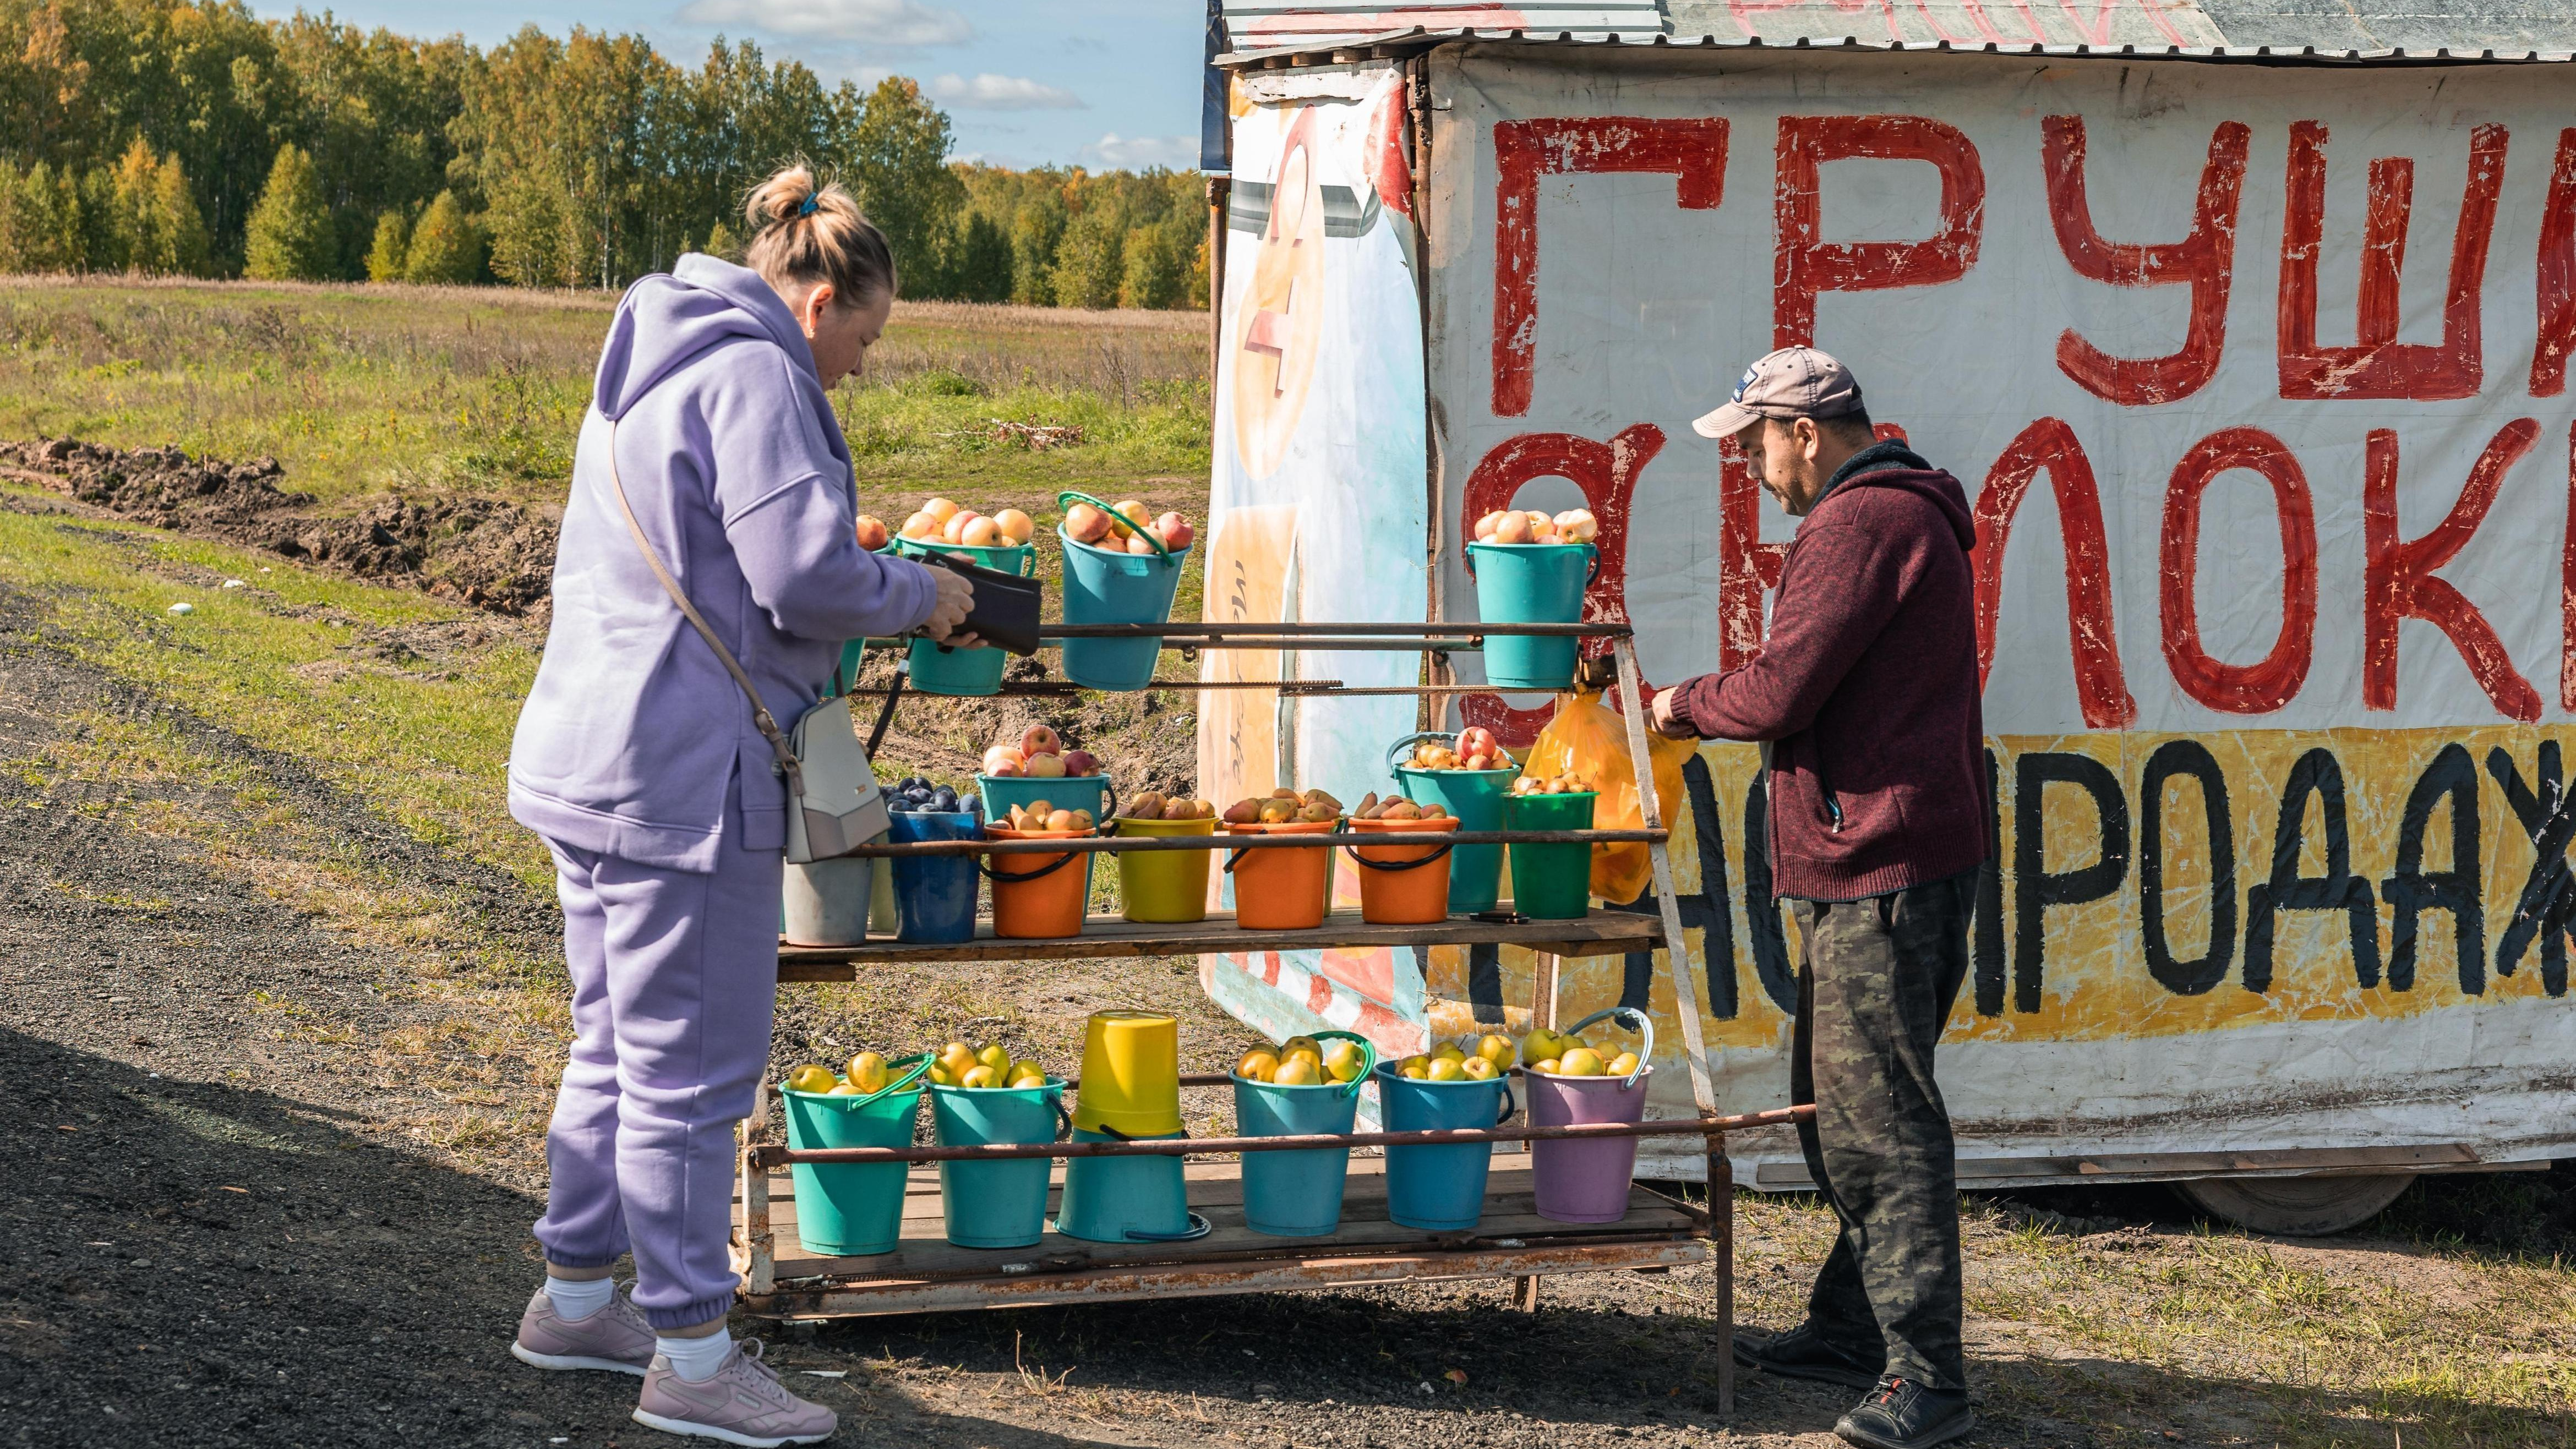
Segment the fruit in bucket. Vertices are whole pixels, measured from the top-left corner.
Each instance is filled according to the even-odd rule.
[[[1522,1059],[1533,1064],[1542,1061],[1554,1060],[1562,1054],[1564,1038],[1548,1028],[1541,1027],[1533,1029],[1524,1036],[1520,1045]]]
[[[1325,1072],[1335,1081],[1348,1082],[1359,1077],[1366,1057],[1357,1044],[1346,1039],[1336,1038],[1325,1047],[1322,1062]]]
[[[923,776],[910,776],[885,789],[888,810],[898,813],[962,813],[981,814],[981,797],[970,793],[961,797],[954,787],[932,781]]]
[[[1008,1068],[1012,1060],[1008,1049],[999,1043],[990,1043],[976,1051],[976,1059],[980,1064],[991,1068],[998,1072]]]
[[[1579,776],[1567,774],[1550,777],[1524,775],[1512,782],[1511,793],[1518,796],[1589,793],[1593,787]]]
[[[1594,515],[1587,509],[1578,508],[1557,515],[1554,521],[1559,541],[1569,543],[1590,542],[1597,538],[1599,525]]]
[[[981,761],[982,774],[997,777],[1013,777],[1026,775],[1026,756],[1018,747],[1009,745],[996,745],[987,749]]]
[[[1062,778],[1067,774],[1065,761],[1059,753],[1041,753],[1028,756],[1025,765],[1025,773],[1032,778]]]
[[[1285,1040],[1278,1049],[1282,1062],[1301,1055],[1314,1061],[1321,1067],[1322,1054],[1320,1045],[1313,1037],[1298,1035]]]
[[[1517,1054],[1514,1045],[1508,1037],[1497,1034],[1486,1034],[1478,1039],[1471,1050],[1471,1056],[1485,1060],[1498,1070],[1507,1069],[1514,1064]]]
[[[1281,1063],[1279,1056],[1268,1048],[1254,1048],[1244,1052],[1235,1065],[1233,1074],[1259,1083],[1272,1081]]]
[[[1100,774],[1102,763],[1098,757],[1085,750],[1075,749],[1065,751],[1062,756],[1067,776],[1081,777]]]
[[[847,1081],[861,1092],[871,1093],[881,1090],[888,1081],[888,1066],[882,1054],[872,1051],[863,1051],[851,1057],[847,1065],[845,1075]]]
[[[1578,1077],[1591,1077],[1603,1075],[1605,1063],[1599,1053],[1590,1047],[1577,1046],[1568,1050],[1558,1059],[1557,1074]]]
[[[861,548],[872,551],[883,548],[889,540],[889,530],[884,521],[872,515],[860,514],[856,518],[856,541]]]
[[[1398,1065],[1398,1072],[1409,1079],[1424,1079],[1427,1075],[1430,1059],[1427,1055],[1417,1054],[1402,1059]]]
[[[1125,499],[1114,505],[1112,525],[1114,535],[1121,538],[1131,537],[1136,530],[1151,526],[1152,515],[1147,505],[1137,499]]]
[[[1495,1065],[1490,1061],[1480,1056],[1470,1056],[1459,1066],[1465,1079],[1481,1081],[1494,1079],[1499,1073]]]
[[[1517,764],[1488,728],[1471,725],[1450,742],[1424,741],[1416,746],[1409,767],[1421,770],[1496,769],[1516,769]]]
[[[1004,546],[1008,543],[995,519],[978,516],[959,529],[958,542],[966,546],[987,548]]]
[[[1527,514],[1516,511],[1506,511],[1497,520],[1492,533],[1485,541],[1497,544],[1525,544],[1534,541],[1532,528]]]
[[[1465,1080],[1466,1076],[1463,1065],[1459,1059],[1449,1057],[1435,1056],[1428,1062],[1423,1079],[1435,1082],[1452,1082]]]
[[[1000,1084],[994,1071],[990,1066],[979,1065],[966,1071],[957,1084],[962,1087],[972,1089],[990,1088]]]
[[[1154,519],[1152,530],[1168,550],[1178,551],[1190,547],[1195,535],[1194,529],[1181,514],[1175,511],[1168,511]]]
[[[1130,799],[1126,806],[1126,818],[1140,820],[1181,820],[1214,818],[1216,813],[1211,803],[1180,795],[1168,795],[1149,789]]]
[[[1306,1086],[1319,1085],[1322,1080],[1321,1070],[1313,1058],[1301,1055],[1282,1061],[1271,1080],[1279,1086]]]
[[[1641,1063],[1636,1053],[1623,1051],[1609,1061],[1605,1066],[1604,1075],[1625,1077],[1635,1072]]]
[[[1061,737],[1052,727],[1044,724],[1029,726],[1018,743],[1018,747],[1025,755],[1058,754],[1062,749]]]
[[[838,1080],[829,1067],[816,1064],[803,1064],[792,1070],[787,1079],[787,1085],[790,1090],[816,1094],[829,1093]]]
[[[951,1040],[942,1047],[936,1059],[938,1065],[946,1068],[954,1076],[959,1076],[979,1063],[975,1048],[961,1040]]]
[[[1064,524],[1065,534],[1074,541],[1089,544],[1098,544],[1110,536],[1113,526],[1109,513],[1087,503],[1076,503],[1067,512]]]
[[[1014,545],[1025,544],[1034,535],[1034,522],[1026,512],[1015,508],[1005,508],[992,516],[1000,532]]]

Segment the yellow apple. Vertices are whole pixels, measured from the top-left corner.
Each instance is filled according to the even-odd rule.
[[[1011,1088],[1043,1087],[1047,1080],[1044,1069],[1032,1063],[1021,1062],[1014,1065],[1009,1082]]]
[[[927,1070],[925,1075],[928,1081],[936,1086],[951,1087],[958,1085],[958,1074],[950,1069],[945,1063],[935,1061]]]
[[[888,1079],[888,1068],[883,1055],[873,1051],[863,1051],[851,1057],[846,1068],[847,1079],[863,1093],[873,1093],[883,1089]]]
[[[1533,1062],[1558,1057],[1561,1053],[1560,1038],[1556,1032],[1543,1027],[1534,1029],[1525,1035],[1521,1044],[1521,1055],[1524,1060]]]
[[[1256,1049],[1245,1052],[1239,1059],[1234,1068],[1235,1075],[1260,1083],[1273,1081],[1282,1064],[1278,1056],[1266,1049]]]
[[[848,1081],[842,1081],[830,1089],[825,1095],[864,1095],[863,1089]]]
[[[962,1041],[952,1040],[940,1049],[937,1060],[948,1068],[953,1076],[962,1076],[965,1071],[979,1063],[974,1047]]]
[[[1561,1075],[1561,1063],[1556,1057],[1530,1063],[1529,1070],[1545,1075]]]
[[[1430,1054],[1436,1059],[1443,1059],[1455,1062],[1463,1062],[1469,1053],[1454,1043],[1442,1043]]]
[[[975,1061],[994,1070],[997,1074],[1006,1073],[1012,1059],[1007,1048],[999,1043],[989,1043],[974,1053]]]
[[[1466,1059],[1460,1066],[1465,1079],[1482,1081],[1494,1079],[1498,1074],[1498,1070],[1492,1061],[1482,1056],[1474,1056]]]
[[[1636,1053],[1623,1051],[1611,1060],[1606,1067],[1603,1075],[1625,1077],[1637,1071],[1640,1063]]]
[[[1487,1034],[1479,1039],[1472,1055],[1480,1057],[1498,1069],[1508,1068],[1518,1059],[1514,1045],[1508,1037],[1497,1034]]]
[[[960,1079],[960,1085],[966,1088],[975,1089],[991,1088],[1001,1084],[995,1068],[979,1064],[965,1072]]]
[[[815,1094],[829,1093],[837,1082],[837,1076],[827,1066],[809,1063],[799,1065],[789,1075],[787,1083],[790,1090]]]
[[[1460,1058],[1443,1056],[1433,1057],[1426,1073],[1427,1080],[1438,1082],[1451,1082],[1464,1080],[1466,1075]]]
[[[1359,1077],[1364,1061],[1364,1055],[1355,1043],[1337,1038],[1326,1048],[1323,1059],[1324,1068],[1334,1080],[1347,1082]]]
[[[1312,1057],[1300,1054],[1289,1057],[1280,1064],[1272,1080],[1278,1085],[1289,1086],[1307,1086],[1320,1084],[1320,1072]]]
[[[1562,1075],[1578,1077],[1595,1077],[1603,1074],[1603,1062],[1598,1053],[1589,1047],[1577,1047],[1566,1052],[1560,1060],[1559,1071]]]

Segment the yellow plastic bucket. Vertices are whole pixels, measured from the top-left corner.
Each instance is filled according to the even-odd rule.
[[[1119,853],[1118,868],[1125,919],[1142,923],[1192,923],[1206,919],[1210,862],[1214,846],[1209,849]],[[1121,818],[1116,821],[1116,833],[1122,837],[1141,838],[1198,836],[1213,837],[1218,822],[1213,818],[1180,820]]]
[[[1176,1017],[1152,1012],[1114,1009],[1090,1015],[1074,1122],[1076,1129],[1133,1138],[1174,1135],[1183,1129],[1178,1107],[1178,1025]]]

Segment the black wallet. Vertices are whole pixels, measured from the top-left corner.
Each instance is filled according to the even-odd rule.
[[[961,628],[978,636],[984,643],[1023,657],[1034,655],[1039,648],[1042,590],[1037,580],[986,568],[954,555],[932,552],[916,561],[945,567],[969,579],[974,586],[974,603]]]

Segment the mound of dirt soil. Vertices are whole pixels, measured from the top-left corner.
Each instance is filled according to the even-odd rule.
[[[332,565],[362,577],[407,581],[435,595],[512,616],[539,612],[548,598],[557,538],[557,524],[513,503],[468,495],[416,501],[395,497],[378,499],[356,514],[315,513],[313,496],[278,487],[285,471],[273,457],[237,464],[190,457],[177,447],[125,450],[68,438],[0,444],[0,462],[25,479],[139,523],[220,538],[294,559]]]

